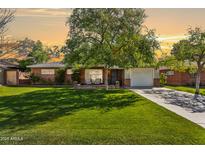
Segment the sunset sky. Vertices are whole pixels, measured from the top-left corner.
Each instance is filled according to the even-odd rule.
[[[67,17],[72,13],[71,9],[17,9],[14,22],[9,25],[9,29],[7,33],[8,37],[16,39],[21,39],[27,37],[36,40],[40,40],[44,43],[48,45],[62,45],[66,38],[68,29],[65,24]],[[156,34],[159,36],[159,40],[165,42],[174,42],[180,39],[184,38],[184,34],[186,33],[186,29],[190,26],[194,27],[199,26],[205,29],[205,21],[202,15],[205,15],[205,9],[146,9],[146,13],[148,16],[146,19],[145,24],[148,28],[156,30]],[[169,48],[167,43],[162,45],[162,48]]]

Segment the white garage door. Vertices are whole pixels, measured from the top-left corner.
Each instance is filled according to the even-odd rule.
[[[138,68],[134,69],[131,69],[131,86],[153,86],[153,69],[151,68]]]

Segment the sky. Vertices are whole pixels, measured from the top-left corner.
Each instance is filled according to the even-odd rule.
[[[44,43],[48,45],[62,45],[65,41],[67,36],[68,30],[68,26],[66,26],[66,22],[67,18],[71,13],[71,9],[17,9],[16,8],[15,19],[9,26],[7,33],[8,37],[10,37],[16,39],[22,39],[26,37],[30,38],[34,40],[40,40]]]
[[[72,9],[16,9],[15,20],[9,25],[9,29],[7,33],[8,37],[16,39],[22,39],[26,37],[30,38],[34,40],[41,40],[44,44],[51,45],[63,45],[66,39],[68,31],[68,27],[65,25],[68,16],[72,13]],[[205,29],[205,21],[203,16],[201,16],[205,14],[205,9],[145,9],[145,12],[148,17],[146,19],[144,24],[151,29],[155,29],[158,37],[158,40],[162,42],[162,48],[166,49],[170,49],[170,44],[179,40],[185,38],[186,31],[189,26],[193,27],[198,26]]]

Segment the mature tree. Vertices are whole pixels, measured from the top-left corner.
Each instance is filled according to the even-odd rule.
[[[41,63],[46,62],[48,61],[49,57],[48,58],[48,53],[46,51],[43,47],[43,46],[42,42],[38,40],[33,47],[31,52],[29,53],[28,58],[31,58],[33,62],[33,64]]]
[[[41,41],[37,40],[39,41],[34,42],[34,43],[33,45],[33,41],[28,39],[24,39],[26,40],[20,41],[21,45],[24,45],[19,47],[21,48],[19,49],[25,49],[28,53],[27,58],[19,61],[20,69],[23,71],[27,71],[30,70],[26,67],[29,65],[40,63],[43,63],[48,61],[49,57],[49,56],[46,50],[45,50],[43,45]]]
[[[16,51],[18,43],[10,38],[6,38],[8,39],[1,40],[0,45],[0,49],[2,52],[3,53],[8,54],[6,53],[18,52]]]
[[[188,38],[180,41],[179,42],[174,44],[173,47],[171,54],[174,55],[177,60],[183,62],[184,66],[190,66],[190,68],[196,67],[196,80],[195,85],[196,87],[195,94],[199,94],[200,90],[200,75],[204,67],[205,63],[205,31],[197,27],[193,29],[191,28],[188,29]]]
[[[15,10],[13,9],[4,9],[0,8],[0,32],[1,42],[3,38],[2,39],[3,35],[7,29],[8,22],[9,24],[12,20],[13,22]]]
[[[30,68],[27,68],[28,65],[32,65],[33,63],[32,59],[31,58],[27,58],[27,59],[20,60],[18,61],[20,70],[24,72],[24,71],[28,72],[26,71],[30,71]]]
[[[60,57],[60,55],[62,52],[60,47],[56,45],[55,45],[51,47],[47,47],[47,51],[51,57],[55,58]]]
[[[17,40],[16,51],[17,52],[22,55],[26,55],[30,53],[32,50],[35,44],[35,41],[28,38],[26,38],[22,40]]]
[[[74,9],[72,15],[68,19],[67,23],[69,26],[69,30],[68,39],[66,43],[66,47],[63,48],[66,54],[65,57],[65,62],[74,65],[80,65],[86,67],[94,66],[99,65],[104,65],[106,71],[105,80],[105,84],[108,85],[108,69],[114,66],[129,67],[141,67],[152,64],[154,60],[154,53],[155,49],[159,47],[159,45],[154,34],[154,31],[143,27],[142,25],[146,16],[143,9]]]

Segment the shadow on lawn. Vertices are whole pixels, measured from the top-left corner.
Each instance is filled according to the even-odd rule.
[[[114,108],[121,108],[130,105],[138,100],[142,99],[134,94],[130,92],[119,90],[112,90],[108,91],[102,90],[76,90],[65,88],[55,88],[53,89],[36,91],[19,95],[9,96],[0,97],[0,129],[10,129],[14,130],[19,129],[24,129],[33,125],[49,121],[62,116],[71,114],[79,110],[87,108],[99,109],[105,112],[110,110]]]

